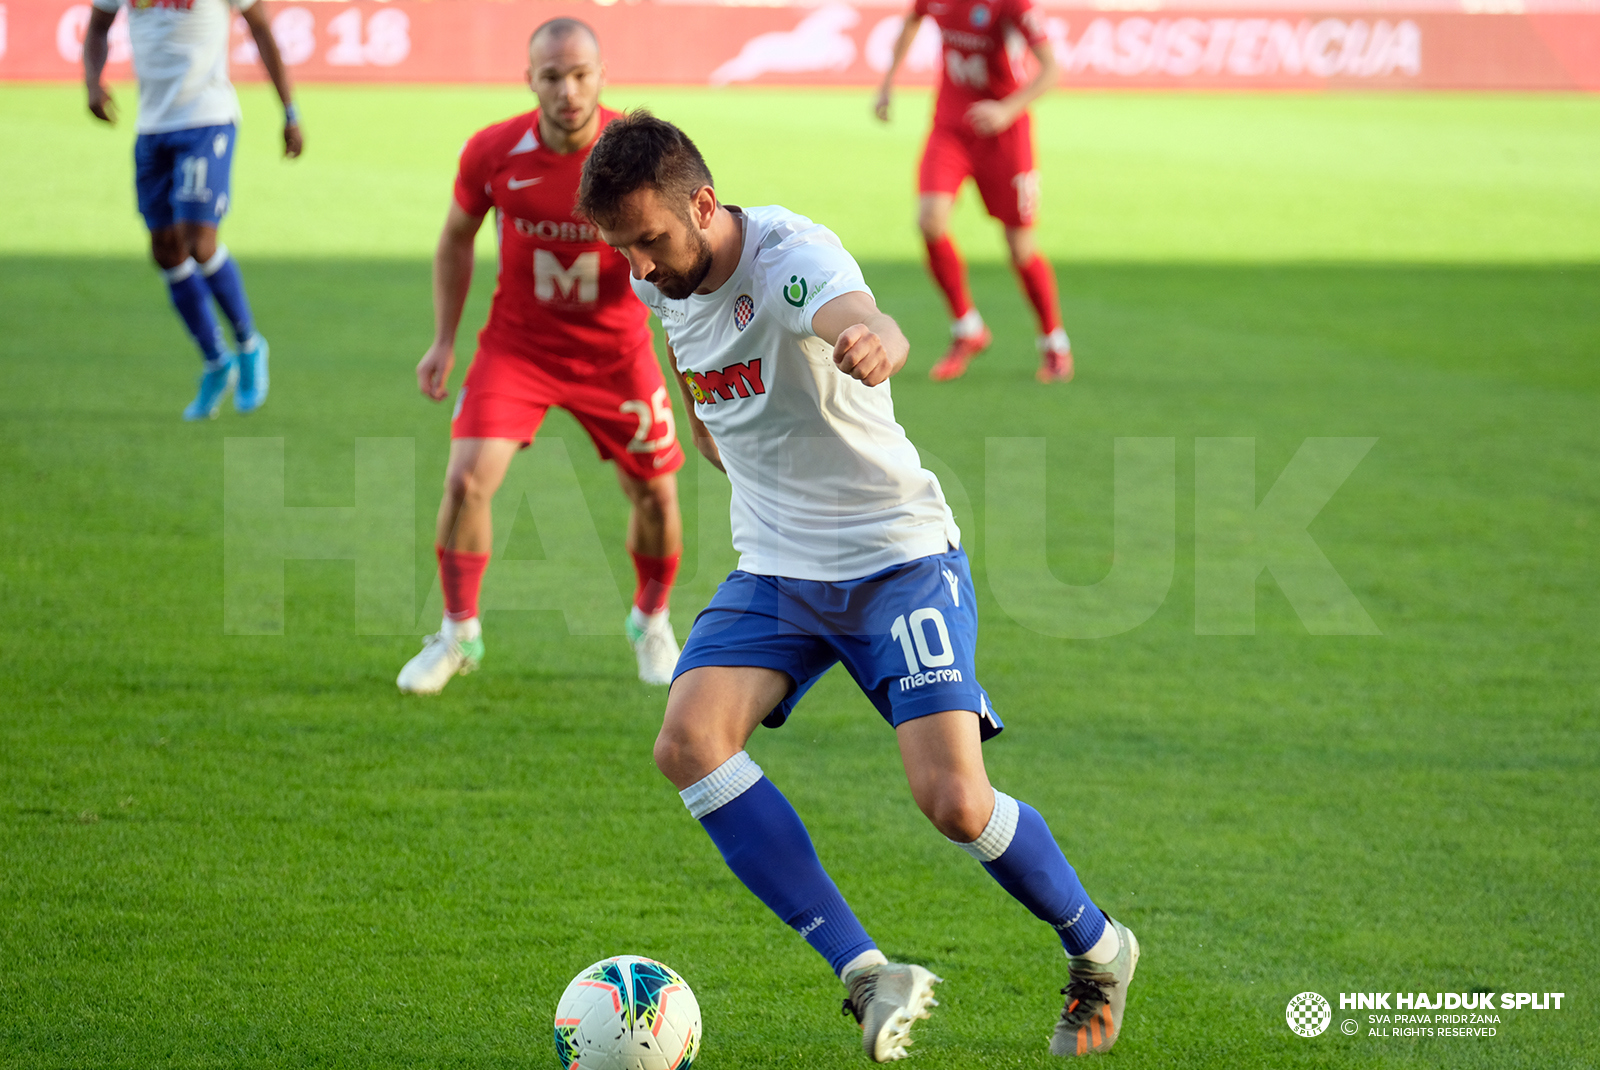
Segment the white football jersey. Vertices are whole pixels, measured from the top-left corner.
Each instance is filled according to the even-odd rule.
[[[714,292],[671,301],[651,283],[633,280],[636,294],[662,321],[680,371],[686,374],[696,400],[695,411],[715,439],[732,486],[731,531],[742,571],[836,583],[959,546],[960,534],[935,476],[921,466],[918,452],[895,420],[889,382],[871,388],[837,370],[831,345],[811,332],[815,310],[844,293],[869,291],[859,267],[831,231],[779,206],[745,209],[743,252],[735,273]]]
[[[238,122],[240,117],[238,98],[228,76],[228,51],[231,22],[236,11],[248,10],[257,0],[92,0],[93,6],[110,13],[126,5],[134,66],[140,93],[137,133],[157,133]]]

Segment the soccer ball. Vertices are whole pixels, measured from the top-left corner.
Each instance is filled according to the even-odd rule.
[[[564,1070],[689,1070],[698,1054],[702,1028],[699,1006],[687,983],[667,965],[644,957],[625,955],[603,959],[580,972],[567,987],[559,1001],[553,1026],[556,1050]]]

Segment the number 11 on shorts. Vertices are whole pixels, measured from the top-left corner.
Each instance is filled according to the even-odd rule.
[[[914,675],[923,669],[947,666],[954,662],[955,656],[946,623],[939,608],[927,607],[912,612],[909,616],[901,615],[896,618],[890,630],[890,635],[899,642],[905,658],[908,675]],[[936,635],[939,649],[936,654],[930,647],[927,626],[930,622]]]

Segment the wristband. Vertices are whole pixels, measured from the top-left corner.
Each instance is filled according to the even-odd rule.
[[[299,119],[299,112],[297,107],[293,102],[284,104],[285,126],[298,125]]]

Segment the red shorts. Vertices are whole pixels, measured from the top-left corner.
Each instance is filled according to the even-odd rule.
[[[531,443],[550,405],[567,409],[588,432],[602,460],[611,460],[635,479],[646,480],[679,470],[685,457],[676,437],[670,397],[651,344],[646,344],[631,359],[595,378],[582,380],[554,376],[529,358],[479,349],[459,393],[451,428],[452,438],[494,438],[515,440],[526,446]]]
[[[1032,226],[1036,220],[1039,198],[1039,177],[1034,165],[1030,115],[1024,113],[1012,126],[995,137],[982,137],[971,131],[934,125],[926,144],[919,171],[919,191],[924,194],[935,193],[957,194],[966,177],[973,177],[989,215],[1010,227]]]

